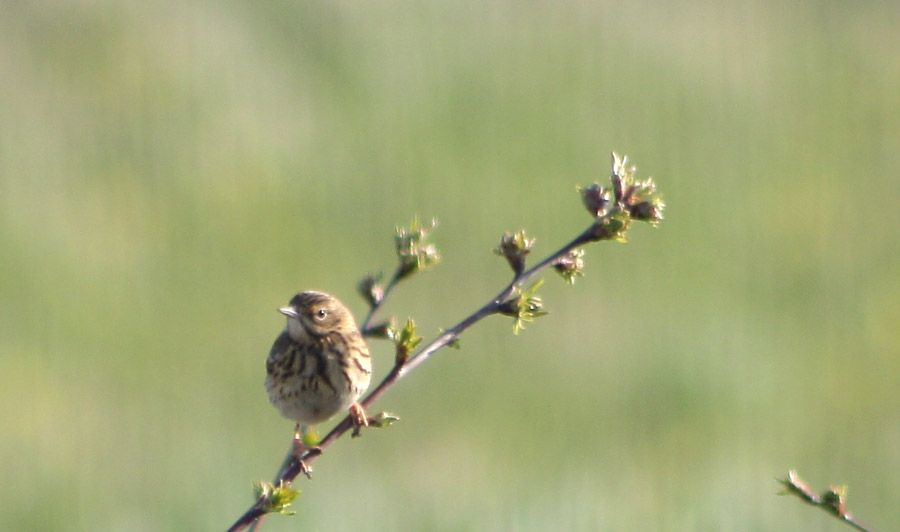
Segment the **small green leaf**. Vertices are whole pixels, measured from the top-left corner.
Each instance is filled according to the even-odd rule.
[[[408,318],[406,323],[402,329],[398,330],[394,329],[393,338],[396,348],[396,363],[401,365],[407,361],[410,353],[419,345],[422,340],[416,333],[416,326],[413,318]]]
[[[385,428],[390,426],[401,419],[397,416],[387,412],[381,412],[373,417],[369,418],[369,422],[370,426],[377,428]]]
[[[412,318],[408,318],[404,327],[400,330],[399,339],[399,343],[411,351],[422,341],[422,337],[419,337],[416,333],[416,326],[414,321]]]
[[[547,314],[543,309],[543,303],[537,292],[543,284],[543,279],[539,279],[530,285],[527,289],[523,290],[519,287],[516,287],[516,296],[508,302],[507,308],[501,312],[514,317],[513,331],[517,336],[525,327],[525,323]]]
[[[282,481],[276,486],[269,482],[265,481],[258,481],[254,483],[254,489],[255,495],[262,509],[267,513],[279,513],[283,515],[294,515],[294,512],[287,509],[300,492],[292,487],[290,483]]]
[[[319,445],[320,441],[320,437],[317,430],[315,426],[309,425],[311,426],[307,426],[301,436],[303,445],[307,447],[315,447]]]

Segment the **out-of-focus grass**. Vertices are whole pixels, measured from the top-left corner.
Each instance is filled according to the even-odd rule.
[[[250,503],[250,481],[272,476],[292,430],[267,403],[261,386],[264,356],[282,321],[274,310],[299,288],[327,289],[363,311],[352,287],[362,272],[391,266],[391,231],[416,213],[439,218],[444,264],[401,288],[390,310],[415,316],[424,331],[438,331],[492,294],[509,273],[490,250],[503,230],[524,227],[539,238],[535,254],[549,251],[587,223],[573,185],[605,177],[609,149],[628,152],[664,189],[669,217],[657,231],[636,227],[629,246],[599,245],[587,250],[587,276],[572,289],[550,281],[543,292],[551,313],[514,338],[506,321],[491,319],[462,338],[463,350],[443,352],[381,402],[404,419],[392,429],[341,442],[318,464],[315,483],[304,483],[294,519],[271,518],[267,529],[390,529],[841,530],[842,525],[792,500],[776,497],[775,477],[796,466],[812,483],[849,483],[851,510],[877,526],[900,522],[894,495],[900,490],[900,282],[897,275],[900,109],[899,11],[893,6],[740,2],[712,5],[457,3],[355,5],[326,3],[252,5],[195,2],[147,5],[74,3],[8,6],[0,22],[0,391],[4,437],[0,441],[1,529],[222,529]],[[390,347],[374,344],[380,372],[390,365]]]

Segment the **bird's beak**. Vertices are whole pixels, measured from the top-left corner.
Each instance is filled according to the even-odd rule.
[[[279,312],[290,318],[295,318],[295,319],[299,318],[298,312],[292,307],[283,307],[278,309]]]

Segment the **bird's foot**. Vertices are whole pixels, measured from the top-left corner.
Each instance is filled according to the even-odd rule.
[[[351,435],[352,437],[356,437],[360,436],[360,432],[363,427],[369,427],[369,422],[368,417],[363,407],[359,403],[355,402],[349,406],[349,415],[353,428]]]

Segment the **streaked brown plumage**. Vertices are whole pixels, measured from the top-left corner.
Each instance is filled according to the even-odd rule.
[[[287,306],[278,310],[287,316],[286,327],[273,344],[266,363],[267,375],[265,383],[270,401],[286,417],[297,422],[298,433],[308,425],[323,422],[337,413],[349,409],[357,429],[367,424],[366,415],[357,401],[369,386],[372,369],[369,349],[348,309],[334,297],[321,292],[307,291],[295,295]]]

